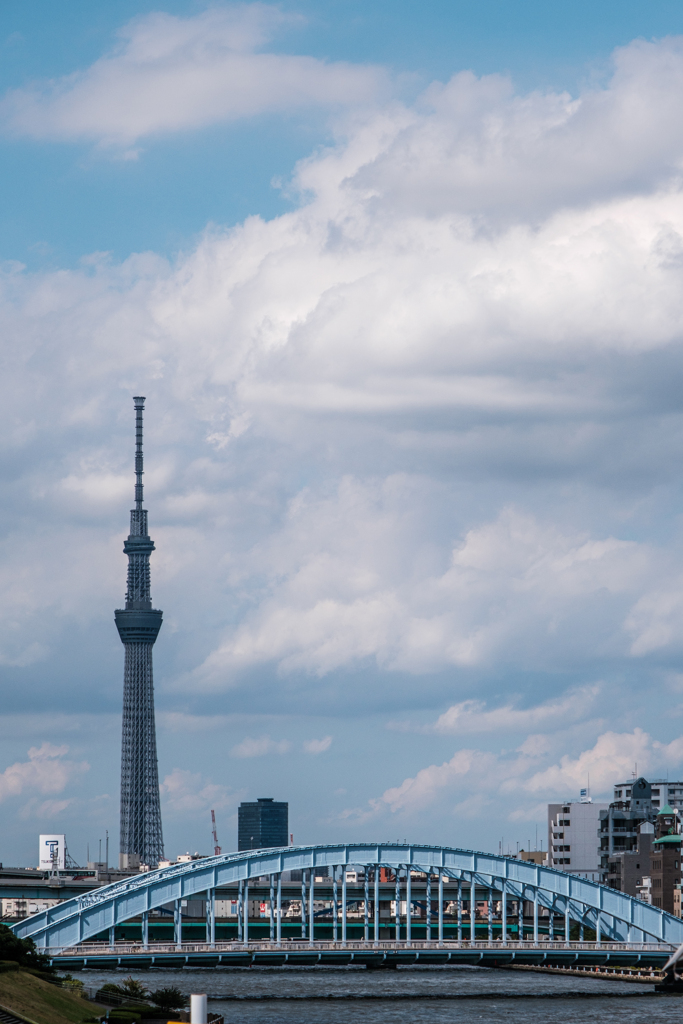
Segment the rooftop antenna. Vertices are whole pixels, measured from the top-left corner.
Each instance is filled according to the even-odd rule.
[[[218,843],[216,827],[215,813],[213,809],[211,811],[212,833],[214,844],[214,855],[218,856],[221,854],[222,850],[221,846]]]

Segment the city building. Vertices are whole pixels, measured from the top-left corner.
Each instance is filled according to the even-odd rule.
[[[238,851],[288,845],[288,802],[277,802],[272,798],[260,798],[253,802],[242,802],[238,809]]]
[[[37,898],[4,898],[0,899],[0,915],[2,918],[15,920],[25,918],[39,913],[43,913],[48,910],[64,901],[60,899],[44,899],[39,897]]]
[[[610,863],[614,863],[615,856],[622,853],[637,851],[640,827],[643,822],[655,823],[660,806],[669,805],[673,810],[683,808],[683,783],[654,780],[650,782],[640,777],[614,786],[614,801],[600,815],[599,847],[600,851],[600,881],[608,885]]]
[[[613,854],[608,861],[606,884],[610,887],[622,891],[632,896],[641,897],[641,891],[650,872],[650,855],[655,834],[655,827],[651,822],[645,821],[638,827],[637,844],[634,849]]]
[[[547,865],[548,861],[548,855],[542,851],[530,851],[520,850],[517,854],[515,859],[527,862],[531,862],[540,865]]]
[[[548,866],[595,881],[600,879],[600,864],[597,846],[601,812],[606,811],[608,805],[603,803],[593,803],[589,796],[585,795],[578,801],[572,800],[548,805]]]
[[[652,904],[671,914],[675,913],[674,898],[675,887],[681,883],[681,819],[678,810],[666,805],[659,812],[656,819],[655,836],[650,857],[650,867],[652,898]]]
[[[149,557],[156,547],[149,537],[147,511],[143,509],[143,453],[142,446],[144,397],[134,397],[136,416],[135,507],[130,514],[130,533],[123,546],[129,561],[125,609],[115,610],[115,621],[125,652],[121,769],[119,869],[135,869],[142,865],[155,868],[164,855],[159,793],[152,662],[152,650],[162,623],[162,612],[152,608]]]
[[[683,813],[683,782],[657,779],[650,781],[650,799],[652,806],[658,810],[661,806],[668,805],[674,809],[679,808]],[[623,803],[625,807],[635,801],[634,806],[638,807],[639,794],[637,790],[634,792],[635,783],[645,782],[644,779],[633,779],[629,782],[617,784],[614,788],[614,801]]]

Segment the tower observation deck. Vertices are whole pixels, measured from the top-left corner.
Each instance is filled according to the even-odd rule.
[[[135,505],[130,514],[130,533],[124,544],[124,552],[129,558],[125,609],[115,610],[115,622],[125,650],[121,772],[119,868],[135,868],[141,863],[155,867],[163,856],[163,842],[159,792],[154,703],[152,649],[162,623],[162,611],[152,608],[149,557],[155,547],[148,533],[147,511],[143,509],[143,421],[144,397],[134,397],[136,416]]]

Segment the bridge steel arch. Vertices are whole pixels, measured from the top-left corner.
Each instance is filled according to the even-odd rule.
[[[405,875],[397,905],[404,899],[411,904],[411,871],[427,874],[427,893],[438,900],[439,940],[443,938],[443,889],[433,878],[457,880],[464,900],[483,899],[517,903],[528,900],[533,907],[534,937],[537,941],[539,908],[548,908],[564,918],[564,940],[568,941],[571,921],[596,930],[598,942],[683,944],[683,920],[621,892],[555,869],[485,853],[438,846],[393,844],[309,845],[305,846],[255,850],[210,857],[140,874],[83,894],[11,926],[16,936],[33,939],[39,948],[71,948],[109,931],[112,942],[115,927],[134,918],[147,919],[148,912],[174,902],[176,909],[176,934],[180,936],[180,901],[207,892],[207,927],[211,942],[215,942],[215,916],[210,913],[218,889],[239,885],[241,908],[249,881],[269,879],[272,905],[277,897],[275,932],[271,922],[271,942],[280,942],[280,893],[283,872],[303,871],[302,903],[313,907],[316,868],[334,869],[334,902],[341,914],[340,934],[335,936],[343,945],[346,940],[346,868],[374,869],[375,878],[382,867]],[[374,899],[365,882],[366,898]],[[339,895],[336,881],[341,868]],[[312,941],[310,912],[308,937]],[[504,912],[507,939],[508,913]],[[410,937],[410,914],[408,918],[408,941]],[[367,915],[364,933],[368,939]],[[334,913],[336,934],[338,915]]]

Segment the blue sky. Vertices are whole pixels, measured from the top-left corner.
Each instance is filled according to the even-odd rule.
[[[146,140],[144,159],[132,162],[108,159],[94,152],[91,145],[67,140],[59,145],[17,140],[3,148],[0,167],[4,183],[0,220],[3,258],[20,260],[32,267],[73,264],[86,252],[107,250],[119,259],[146,248],[169,255],[190,246],[207,223],[232,224],[255,212],[272,218],[291,206],[274,181],[288,181],[295,162],[331,138],[326,118],[293,110],[284,116],[267,116]],[[577,89],[582,82],[605,78],[613,49],[639,37],[650,39],[683,31],[683,13],[677,3],[583,3],[565,4],[489,2],[475,5],[457,2],[401,3],[307,3],[278,5],[293,16],[291,23],[280,27],[272,43],[272,51],[303,53],[325,60],[384,65],[400,82],[398,92],[410,98],[434,80],[446,81],[456,70],[468,68],[479,74],[509,74],[520,90]],[[4,13],[0,85],[7,90],[39,80],[62,77],[86,68],[114,46],[118,30],[131,19],[159,10],[186,17],[203,9],[203,4],[114,3],[98,6],[78,1],[56,11],[51,4],[29,2]]]
[[[133,487],[132,394],[147,394],[146,499],[154,541],[153,594],[165,617],[155,654],[162,802],[168,854],[210,847],[209,810],[216,809],[223,846],[234,845],[237,802],[268,794],[291,802],[291,829],[300,841],[406,838],[494,849],[533,838],[547,801],[576,796],[589,774],[597,798],[636,765],[649,774],[683,772],[683,537],[681,527],[683,193],[683,14],[675,4],[320,4],[25,5],[2,13],[0,76],[0,303],[2,362],[0,417],[0,862],[32,864],[39,831],[65,831],[75,857],[109,831],[116,849],[122,652],[112,620],[125,588],[123,545]]]

